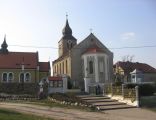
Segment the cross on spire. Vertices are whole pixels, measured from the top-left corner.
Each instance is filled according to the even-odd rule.
[[[66,19],[68,19],[68,13],[66,11]]]
[[[89,29],[90,31],[91,34],[93,30],[92,28]]]
[[[6,41],[6,33],[4,36],[4,40]]]

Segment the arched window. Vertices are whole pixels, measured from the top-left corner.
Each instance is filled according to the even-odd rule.
[[[63,75],[64,73],[64,62],[62,63],[63,69]]]
[[[60,74],[62,74],[61,69],[62,71],[61,66],[61,62],[60,65]]]
[[[24,73],[20,73],[19,80],[20,83],[24,83]]]
[[[25,76],[25,81],[28,82],[31,80],[31,76],[30,73],[26,73]]]
[[[68,72],[68,63],[66,59],[66,75]]]
[[[3,82],[7,82],[7,73],[3,73],[2,76],[2,80]]]
[[[89,74],[93,74],[93,61],[89,61]]]
[[[9,82],[13,81],[14,75],[13,77],[13,73],[10,72],[8,75],[8,82]]]

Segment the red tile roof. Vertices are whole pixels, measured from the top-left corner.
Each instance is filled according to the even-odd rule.
[[[122,62],[120,61],[115,64],[115,65],[119,66],[123,69],[125,73],[129,73],[135,70],[136,69],[144,73],[156,73],[156,69],[149,65],[144,63],[140,63],[136,62],[137,63],[131,62]]]
[[[86,50],[83,54],[90,53],[104,53],[104,51],[101,47],[100,49],[96,44],[94,44]]]
[[[39,70],[42,72],[49,72],[50,68],[50,63],[48,62],[39,62]]]
[[[21,64],[24,64],[25,69],[36,69],[36,68],[38,64],[38,53],[36,52],[8,52],[8,54],[2,54],[1,52],[0,57],[0,69],[21,69]]]
[[[53,81],[62,80],[62,77],[58,77],[53,76],[49,77],[48,78],[49,81]]]

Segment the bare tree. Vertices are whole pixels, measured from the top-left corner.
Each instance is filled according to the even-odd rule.
[[[133,55],[124,55],[126,56],[122,56],[122,61],[124,62],[128,62],[126,61],[132,62],[133,61],[135,56]]]

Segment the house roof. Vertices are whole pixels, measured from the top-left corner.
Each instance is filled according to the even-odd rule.
[[[48,72],[50,69],[50,63],[48,62],[39,62],[39,70],[42,72]]]
[[[156,73],[156,69],[149,65],[144,63],[135,62],[131,62],[127,61],[128,62],[122,62],[120,61],[118,62],[114,65],[121,67],[124,71],[125,73],[129,73],[135,70],[136,69],[144,73]]]
[[[52,81],[57,81],[62,80],[62,77],[58,77],[52,76],[47,78],[49,79],[47,80]]]
[[[36,68],[36,67],[38,64],[38,52],[9,52],[6,54],[0,53],[0,69],[21,69],[21,65],[23,64],[25,69],[32,69]]]

